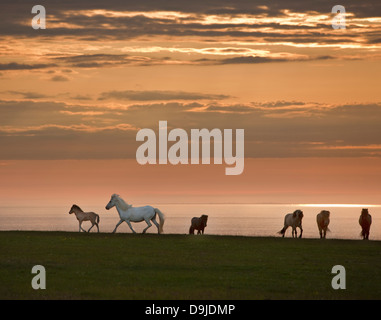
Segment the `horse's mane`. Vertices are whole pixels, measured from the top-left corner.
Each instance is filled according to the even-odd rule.
[[[132,207],[132,205],[127,204],[119,195],[115,194],[112,196],[115,197],[117,200],[121,209],[125,211]]]
[[[329,217],[330,215],[330,211],[324,210],[323,210],[319,213],[326,217]]]
[[[74,204],[73,204],[72,208],[80,210],[82,213],[83,211],[78,205]]]
[[[298,219],[301,220],[303,217],[304,216],[302,211],[298,209],[299,210],[295,210],[292,215],[293,215],[293,218],[296,218],[298,215]]]

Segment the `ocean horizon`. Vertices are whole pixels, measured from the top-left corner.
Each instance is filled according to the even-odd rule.
[[[357,204],[254,204],[243,203],[237,204],[205,203],[189,204],[164,203],[153,205],[160,209],[166,216],[164,227],[164,234],[188,234],[191,218],[205,214],[209,216],[205,234],[218,235],[272,237],[280,236],[277,232],[283,229],[284,215],[300,209],[304,212],[303,225],[303,238],[320,238],[316,222],[316,216],[322,209],[331,211],[329,230],[326,239],[360,239],[361,228],[358,221],[362,208],[368,208],[373,220],[370,232],[370,240],[381,240],[381,231],[379,226],[381,218],[381,205]],[[74,214],[68,214],[70,206],[0,206],[0,230],[5,231],[15,230],[42,231],[65,231],[74,232],[78,231],[78,222]],[[119,216],[115,208],[107,211],[104,206],[94,205],[85,205],[81,208],[85,211],[94,211],[100,215],[100,232],[112,232],[119,220]],[[126,223],[122,223],[117,229],[117,233],[128,233],[132,232]],[[146,226],[145,222],[131,224],[137,233],[141,233]],[[92,223],[85,221],[81,226],[87,231]],[[146,233],[157,233],[157,228],[153,225]],[[291,237],[291,227],[286,232],[286,237]],[[96,233],[96,226],[90,231]]]

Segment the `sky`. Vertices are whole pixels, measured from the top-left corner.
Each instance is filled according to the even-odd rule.
[[[3,1],[1,5],[0,35],[0,205],[95,203],[107,203],[111,194],[116,193],[132,203],[184,202],[279,203],[381,203],[381,80],[381,3],[377,1],[340,1],[346,10],[345,29],[332,29],[332,1],[250,1],[246,0],[182,1],[154,0],[144,1],[38,1],[46,10],[46,29],[35,29],[31,26],[33,1]],[[159,121],[167,121],[168,129],[181,128],[189,133],[193,129],[245,129],[245,169],[240,176],[225,176],[225,164],[195,165],[138,165],[135,152],[141,143],[135,140],[139,129],[149,128],[157,132]]]

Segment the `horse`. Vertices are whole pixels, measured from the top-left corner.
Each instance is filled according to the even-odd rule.
[[[115,206],[118,212],[121,220],[117,223],[113,232],[114,233],[116,232],[117,228],[122,222],[126,222],[133,233],[136,233],[132,227],[130,222],[140,222],[144,221],[147,223],[147,227],[142,231],[143,235],[152,225],[151,220],[156,226],[160,235],[163,231],[163,227],[165,218],[163,213],[157,208],[153,208],[152,206],[134,207],[128,204],[117,194],[113,194],[109,202],[106,206],[107,211],[108,210]],[[156,215],[160,216],[159,217],[160,224],[157,223],[156,219]]]
[[[99,233],[99,227],[98,225],[100,220],[99,215],[93,212],[84,212],[78,205],[74,204],[73,204],[69,212],[69,214],[75,213],[76,217],[79,222],[79,232],[81,232],[81,228],[85,233],[87,231],[83,229],[81,225],[83,221],[89,221],[93,224],[92,225],[87,232],[91,232],[90,231],[95,224]]]
[[[299,227],[301,232],[299,238],[301,238],[303,233],[302,224],[303,213],[301,210],[297,210],[292,213],[286,214],[285,216],[283,229],[278,232],[280,235],[281,233],[283,238],[287,229],[290,225],[292,228],[292,237],[294,237],[294,233],[296,238],[297,236],[297,232],[296,228]]]
[[[368,211],[368,209],[362,209],[362,211],[359,219],[359,223],[362,228],[361,235],[363,238],[363,240],[368,240],[369,238],[370,227],[372,222],[372,218]]]
[[[201,234],[200,233],[204,234],[204,229],[207,225],[208,215],[202,215],[200,218],[194,217],[191,219],[191,225],[189,230],[189,234],[194,234],[194,229],[198,230],[197,234]]]
[[[320,238],[326,238],[326,232],[329,231],[330,231],[328,227],[328,226],[330,222],[330,212],[326,210],[322,210],[317,216],[316,218],[320,236]]]

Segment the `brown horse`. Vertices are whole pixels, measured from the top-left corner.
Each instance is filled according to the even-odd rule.
[[[203,215],[199,218],[195,217],[191,219],[191,225],[189,230],[189,234],[194,234],[194,230],[198,230],[197,234],[201,234],[200,233],[204,234],[204,230],[207,225],[208,215]]]
[[[329,231],[330,231],[328,227],[328,226],[330,222],[330,212],[326,210],[322,210],[317,216],[317,223],[319,231],[320,237],[325,239],[326,237],[326,232]]]
[[[95,224],[99,233],[99,228],[98,224],[100,220],[99,215],[93,212],[85,212],[78,206],[74,204],[71,208],[69,212],[69,214],[75,213],[76,217],[79,222],[79,232],[81,232],[81,228],[85,233],[86,231],[81,226],[82,222],[85,221],[89,221],[93,224],[92,225],[87,232],[91,232],[90,231]]]
[[[368,211],[368,209],[362,209],[362,211],[359,219],[359,223],[362,228],[361,235],[363,238],[363,240],[368,240],[369,238],[370,227],[372,222],[372,218]]]

